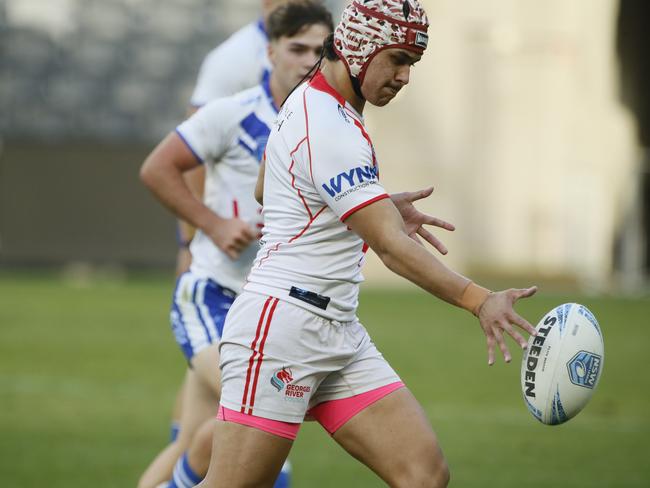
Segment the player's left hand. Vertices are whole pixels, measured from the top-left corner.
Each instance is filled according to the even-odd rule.
[[[505,341],[505,334],[509,335],[524,350],[527,346],[527,340],[515,329],[513,325],[532,335],[536,335],[536,329],[525,319],[515,312],[514,305],[517,300],[533,296],[537,290],[536,286],[523,289],[509,289],[490,293],[478,312],[479,321],[487,340],[488,354],[488,366],[495,363],[495,347],[498,347],[503,355],[505,362],[510,362],[512,357]]]
[[[413,205],[413,202],[427,197],[431,195],[433,191],[433,187],[413,192],[405,192],[391,195],[391,199],[401,215],[405,225],[407,233],[412,239],[421,244],[418,235],[428,242],[442,254],[445,255],[448,251],[444,244],[424,227],[424,225],[430,225],[450,231],[454,231],[456,227],[452,224],[421,212]]]

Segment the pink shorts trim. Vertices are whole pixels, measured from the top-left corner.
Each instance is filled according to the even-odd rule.
[[[355,396],[342,399],[323,402],[310,409],[309,415],[316,420],[332,435],[349,420],[357,414],[372,404],[396,390],[405,386],[403,382],[398,381]]]
[[[301,425],[300,423],[292,423],[268,419],[252,415],[242,413],[220,406],[219,407],[217,417],[218,420],[236,423],[252,427],[274,435],[293,440],[295,440]]]

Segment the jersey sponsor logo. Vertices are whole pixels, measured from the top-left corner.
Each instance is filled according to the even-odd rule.
[[[271,378],[270,382],[277,390],[279,392],[287,385],[293,380],[292,372],[290,368],[284,367],[279,371],[276,371]]]
[[[365,165],[356,167],[340,173],[329,180],[329,186],[325,183],[321,184],[324,190],[337,201],[344,196],[360,188],[377,182],[378,176],[377,168],[369,165]]]

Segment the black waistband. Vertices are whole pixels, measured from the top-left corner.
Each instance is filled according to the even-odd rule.
[[[307,290],[302,289],[292,286],[289,293],[289,297],[290,296],[310,304],[321,309],[325,310],[330,302],[330,298]]]

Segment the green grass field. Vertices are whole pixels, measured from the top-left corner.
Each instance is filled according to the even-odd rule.
[[[184,362],[169,332],[167,313],[171,284],[168,278],[139,277],[123,281],[101,280],[82,287],[56,278],[4,273],[0,275],[0,486],[10,488],[37,487],[132,487],[149,459],[166,443],[169,413],[175,390],[183,375]],[[452,487],[650,487],[650,354],[650,300],[541,295],[519,305],[518,310],[534,324],[549,308],[566,301],[578,301],[590,307],[600,321],[605,337],[606,359],[601,383],[587,409],[567,424],[555,427],[541,426],[526,410],[519,390],[519,351],[512,364],[487,367],[484,339],[473,317],[416,291],[366,290],[362,295],[360,317],[384,353],[425,408],[438,435],[452,470]],[[295,487],[370,487],[383,485],[368,470],[346,455],[317,425],[305,424],[292,451]]]

